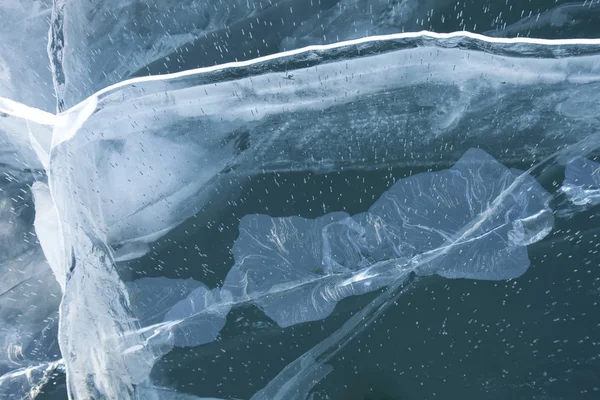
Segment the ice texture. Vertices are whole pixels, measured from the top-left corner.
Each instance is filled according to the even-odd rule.
[[[44,385],[48,383],[53,375],[60,372],[64,373],[64,365],[62,360],[52,362],[45,362],[26,367],[20,368],[4,374],[0,376],[0,397],[8,399],[35,399],[39,395],[44,392]]]
[[[338,211],[313,220],[297,217],[274,218],[264,215],[248,215],[240,223],[240,235],[233,247],[235,262],[222,287],[211,290],[198,281],[161,278],[142,278],[128,285],[133,310],[141,324],[173,335],[170,343],[176,346],[196,346],[213,341],[225,324],[225,318],[231,307],[253,302],[282,327],[326,318],[342,298],[376,290],[398,280],[412,271],[422,274],[436,273],[445,277],[499,280],[517,278],[530,266],[525,246],[543,239],[552,229],[553,217],[548,205],[550,195],[529,175],[503,166],[481,150],[471,149],[449,170],[419,174],[396,182],[367,212],[352,216]],[[483,215],[484,220],[472,222]],[[458,238],[447,244],[454,237]]]
[[[293,230],[294,219],[262,221],[258,229],[244,227],[242,249],[237,254],[246,266],[242,266],[246,285],[253,288],[256,281],[267,288],[263,293],[266,300],[256,303],[282,326],[323,318],[341,297],[377,289],[384,284],[390,287],[358,313],[353,316],[337,331],[289,365],[252,399],[307,399],[308,391],[330,370],[324,363],[343,346],[390,303],[394,293],[413,270],[418,274],[438,274],[445,277],[496,280],[517,278],[530,266],[526,246],[545,237],[551,231],[554,219],[548,205],[550,195],[526,172],[508,169],[480,150],[469,150],[450,170],[420,174],[399,181],[372,206],[367,213],[353,217],[361,222],[352,235],[306,230],[289,242],[285,233]],[[367,259],[373,265],[346,276],[341,273],[331,272],[329,246],[324,244],[321,260],[311,260],[313,246],[303,246],[316,237],[324,242],[333,237],[341,242],[341,261]],[[317,265],[338,279],[337,284],[321,287],[313,282],[317,280],[313,270],[300,278],[303,289],[271,294],[279,281],[294,281],[294,274]],[[379,284],[370,286],[370,280]],[[387,278],[382,282],[380,274]]]
[[[53,21],[55,28],[52,33],[55,37],[54,46],[56,64],[61,71],[60,94],[67,107],[74,105],[96,91],[131,77],[134,73],[156,60],[164,57],[189,42],[252,16],[260,12],[260,5],[245,1],[211,2],[192,0],[175,3],[165,0],[130,0],[126,1],[114,0],[95,2],[80,0],[71,1],[57,0],[54,8]],[[119,49],[116,57],[113,50]]]
[[[131,303],[131,307],[133,312],[142,325],[151,325],[162,322],[167,314],[175,304],[186,298],[189,294],[202,285],[200,282],[190,279],[171,279],[163,277],[152,278],[148,277],[134,280],[126,283],[127,288]]]
[[[269,384],[254,395],[251,399],[306,399],[313,387],[330,372],[331,368],[325,363],[380,314],[402,293],[402,285],[413,271],[419,274],[438,274],[445,277],[496,280],[517,278],[528,268],[529,262],[526,246],[544,238],[551,231],[554,218],[548,204],[550,196],[528,173],[506,168],[479,150],[469,150],[450,170],[433,173],[424,173],[399,181],[373,205],[361,220],[367,221],[366,234],[358,240],[348,240],[352,245],[341,248],[363,251],[389,249],[383,253],[397,254],[395,262],[384,262],[386,269],[392,269],[395,274],[386,276],[388,288],[365,307],[346,321],[342,327],[284,368]],[[265,308],[265,312],[269,315],[271,309],[277,312],[275,319],[282,325],[297,321],[321,318],[319,311],[335,304],[335,295],[342,292],[336,287],[333,293],[316,289],[304,294],[305,300],[266,294],[267,299],[276,301],[280,307]],[[268,265],[277,271],[286,271],[281,262],[270,259],[246,276],[250,283],[255,276],[267,285],[277,279],[278,275],[269,270]],[[379,267],[375,264],[378,268],[367,268],[342,281],[342,289],[346,284],[362,286],[371,279],[380,282]],[[281,244],[275,229],[271,228],[268,239],[278,245],[280,254],[285,250]],[[303,241],[295,241],[290,244],[301,248]],[[265,254],[254,247],[252,254]],[[286,259],[282,253],[278,258],[285,264]],[[250,235],[262,248],[269,249]],[[277,223],[267,223],[266,228],[272,227]],[[340,241],[345,241],[348,236],[342,235]],[[304,259],[297,263],[303,265]]]
[[[52,137],[52,126],[54,122],[54,115],[37,110],[5,98],[0,98],[0,163],[16,171],[44,170],[48,168],[49,162],[49,155]],[[28,119],[36,115],[40,118]]]
[[[312,45],[319,45],[372,36],[425,30],[443,32],[468,30],[492,36],[557,38],[573,36],[574,27],[586,37],[599,37],[595,22],[600,14],[600,5],[592,1],[562,4],[549,4],[544,8],[523,5],[522,13],[504,13],[501,18],[491,18],[492,13],[446,0],[324,0],[316,1],[294,0],[241,0],[213,1],[187,0],[176,3],[166,0],[108,0],[91,2],[86,0],[56,0],[52,9],[49,52],[55,80],[56,92],[61,109],[67,109],[99,90],[132,77],[171,73],[235,61],[240,61]],[[43,29],[49,25],[44,20]],[[592,28],[583,30],[586,24]],[[458,13],[462,18],[453,18]]]
[[[173,345],[181,347],[193,347],[212,342],[216,338],[226,322],[226,316],[232,306],[232,301],[229,295],[222,296],[222,291],[218,289],[209,290],[203,285],[201,285],[191,293],[184,299],[180,301],[169,310],[165,316],[165,321],[175,321],[179,323],[173,329],[174,334]]]
[[[58,310],[61,297],[61,291],[46,260],[45,255],[37,242],[34,226],[34,206],[29,188],[34,178],[31,173],[14,169],[5,165],[0,168],[0,273],[2,277],[0,284],[0,397],[23,396],[36,392],[46,382],[47,374],[40,372],[61,358],[57,340]]]
[[[553,224],[552,212],[547,206],[549,196],[531,176],[520,177],[523,172],[508,169],[481,150],[471,149],[449,170],[419,174],[398,181],[371,206],[368,212],[352,216],[342,213],[334,213],[312,220],[296,217],[274,218],[264,215],[245,216],[240,225],[240,235],[232,249],[236,263],[227,276],[223,289],[234,293],[232,298],[251,299],[271,318],[283,327],[327,317],[340,299],[379,289],[413,270],[420,274],[436,273],[445,277],[498,280],[517,278],[530,266],[525,245],[543,239],[550,231]],[[518,179],[518,189],[510,188]]]
[[[34,396],[47,381],[55,363],[61,358],[57,336],[61,289],[47,260],[51,260],[52,248],[45,253],[39,243],[36,222],[49,226],[47,230],[53,238],[61,238],[50,221],[40,220],[41,210],[35,210],[35,202],[31,187],[36,185],[38,180],[45,179],[45,171],[49,164],[49,155],[54,115],[22,104],[6,98],[0,98],[0,201],[0,270],[2,277],[0,287],[0,397]],[[16,69],[5,71],[13,75],[15,85],[36,82],[18,76]],[[11,46],[7,41],[0,46]],[[18,89],[28,93],[25,87]],[[13,6],[18,9],[23,4]]]
[[[0,98],[0,125],[10,146],[11,176],[33,195],[38,218],[29,213],[26,227],[38,240],[31,254],[44,254],[48,262],[27,262],[33,273],[54,274],[57,284],[36,291],[40,296],[62,294],[58,338],[71,398],[160,398],[164,391],[148,380],[154,363],[174,346],[195,346],[215,339],[231,306],[254,302],[282,326],[326,317],[339,299],[386,286],[386,290],[325,341],[283,371],[257,397],[288,399],[307,390],[328,371],[323,354],[346,342],[379,313],[398,292],[410,271],[453,278],[504,279],[518,277],[527,267],[527,246],[543,238],[553,226],[544,192],[529,174],[505,168],[503,164],[551,159],[559,147],[576,146],[582,157],[597,148],[598,119],[587,111],[600,102],[600,41],[539,41],[527,39],[491,39],[470,34],[409,33],[295,51],[265,58],[166,76],[138,78],[103,89],[56,116]],[[147,254],[158,241],[193,215],[202,223],[239,192],[221,190],[229,180],[275,171],[329,171],[456,164],[450,169],[425,173],[402,180],[362,215],[330,214],[311,220],[294,217],[247,216],[240,227],[264,238],[266,225],[274,223],[294,237],[312,231],[312,254],[293,247],[292,268],[279,276],[254,273],[256,287],[240,285],[240,272],[256,270],[256,265],[245,264],[239,256],[258,254],[243,231],[236,245],[236,263],[223,288],[158,276],[126,282],[125,262]],[[326,274],[347,274],[334,296],[316,298],[318,307],[298,312],[290,301],[326,291],[292,293],[277,306],[266,296],[276,287]],[[25,320],[14,327],[34,326],[18,338],[26,347],[32,332],[56,329],[43,313],[23,302]],[[38,340],[40,363],[59,362],[55,353],[45,351],[48,341]],[[60,76],[64,64],[53,64],[60,102]],[[51,38],[55,56],[59,55],[61,35]],[[270,257],[284,254],[273,244],[266,252]],[[322,229],[334,229],[325,244]],[[301,259],[321,264],[313,271]],[[29,287],[16,279],[17,290]],[[49,315],[57,310],[47,301]]]
[[[53,91],[53,82],[46,49],[48,40],[49,24],[52,7],[52,0],[1,0],[0,8],[0,96],[14,100],[42,110],[52,112],[56,112],[56,102]]]
[[[215,339],[225,324],[225,318],[233,304],[230,298],[220,296],[220,290],[209,290],[203,283],[190,279],[172,279],[161,277],[154,278],[142,278],[126,284],[133,312],[139,321],[142,331],[150,331],[159,332],[165,338],[162,344],[183,347],[192,347],[211,342]]]
[[[583,157],[578,157],[566,166],[565,173],[565,179],[561,188],[573,205],[583,208],[588,208],[600,203],[600,163],[591,160]]]

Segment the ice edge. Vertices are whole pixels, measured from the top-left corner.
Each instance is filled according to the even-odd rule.
[[[423,30],[423,31],[371,36],[345,41],[322,45],[312,45],[296,49],[268,55],[243,61],[239,61],[192,69],[173,73],[132,78],[113,84],[102,89],[89,96],[76,105],[58,114],[64,114],[86,102],[91,98],[96,98],[105,93],[131,84],[158,81],[165,81],[192,75],[206,73],[238,67],[249,66],[263,62],[287,57],[312,51],[324,51],[354,45],[373,42],[422,37],[436,39],[469,38],[488,43],[503,44],[534,44],[551,46],[570,45],[600,45],[600,38],[558,39],[549,39],[518,37],[514,38],[506,38],[492,37],[466,31],[458,31],[447,33],[439,33]],[[46,114],[51,114],[35,108],[26,106],[30,112],[38,112],[35,117],[29,118],[20,113],[16,114],[2,107],[4,101],[16,102],[0,96],[0,111],[5,113],[37,122],[38,118],[48,120]]]
[[[470,38],[489,43],[512,44],[536,44],[553,46],[582,44],[589,45],[600,45],[600,38],[594,39],[544,39],[519,37],[515,38],[496,38],[466,31],[458,31],[447,33],[438,33],[425,30],[423,31],[371,36],[323,45],[312,45],[296,49],[268,55],[243,61],[239,61],[192,69],[168,74],[131,78],[106,87],[93,94],[89,97],[98,96],[114,89],[131,84],[162,80],[169,80],[201,73],[205,73],[238,67],[248,66],[263,62],[308,52],[328,50],[365,43],[411,38],[428,37],[435,39],[447,39],[461,37]]]

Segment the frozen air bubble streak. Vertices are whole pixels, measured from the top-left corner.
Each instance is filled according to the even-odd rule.
[[[65,110],[64,100],[65,94],[65,75],[63,65],[64,48],[65,44],[64,35],[64,12],[66,4],[66,0],[54,0],[53,3],[48,39],[47,51],[50,62],[50,66],[55,94],[57,103],[57,112],[61,112]]]

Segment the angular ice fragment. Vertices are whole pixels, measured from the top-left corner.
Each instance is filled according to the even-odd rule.
[[[480,150],[472,149],[467,152],[450,170],[420,174],[399,181],[374,204],[369,211],[381,218],[383,230],[392,231],[393,235],[377,235],[373,243],[383,243],[396,248],[395,244],[407,243],[399,252],[412,254],[411,258],[401,261],[408,267],[398,271],[386,290],[346,321],[342,327],[285,367],[269,384],[254,395],[252,400],[274,400],[305,399],[329,359],[386,309],[402,292],[402,286],[412,270],[420,274],[437,274],[451,278],[500,279],[516,278],[530,265],[525,246],[543,238],[550,232],[554,220],[547,204],[551,196],[527,173],[508,169]],[[270,279],[268,272],[263,274],[264,281]],[[431,243],[435,248],[423,251]]]
[[[548,235],[552,229],[554,220],[551,210],[545,209],[529,217],[527,217],[513,221],[511,231],[508,232],[508,237],[512,244],[516,246],[520,245],[525,246],[538,242]]]
[[[160,338],[165,344],[180,347],[192,347],[211,342],[215,339],[225,324],[227,315],[231,307],[231,298],[219,289],[210,290],[201,282],[190,279],[171,279],[163,277],[143,278],[126,283],[128,290],[132,310],[138,319],[143,331],[155,331],[160,333]]]
[[[36,233],[45,256],[53,272],[55,277],[64,292],[67,273],[65,269],[68,263],[64,253],[64,246],[62,242],[62,236],[57,234],[60,230],[60,223],[57,211],[47,185],[40,182],[35,182],[31,188],[32,193],[34,197],[35,209],[35,218],[34,225]]]
[[[184,299],[197,288],[202,285],[200,282],[190,279],[171,279],[164,277],[146,277],[126,283],[130,301],[131,309],[142,326],[146,326],[162,322],[167,314],[175,304]]]
[[[421,257],[425,260],[432,251],[437,253],[434,265],[421,265],[416,271],[421,274],[432,272],[451,278],[508,279],[520,276],[529,265],[526,250],[510,243],[507,235],[518,220],[529,217],[547,209],[548,194],[529,174],[522,178],[518,193],[508,196],[495,206],[494,201],[523,173],[505,167],[482,150],[470,148],[450,170],[415,175],[399,181],[372,206],[369,212],[380,217],[383,225],[387,226],[388,236],[395,237],[395,245],[402,248],[402,254],[406,257]],[[488,218],[478,223],[472,222],[480,216],[489,214]],[[470,234],[469,240],[459,240],[466,234]],[[491,212],[493,207],[499,207],[502,211]],[[445,245],[448,241],[452,242],[452,246]]]
[[[344,213],[336,212],[312,220],[298,217],[273,218],[265,215],[248,215],[240,222],[240,235],[234,244],[233,252],[236,263],[225,280],[224,289],[230,291],[235,299],[252,301],[282,327],[325,318],[332,312],[337,302],[346,297],[372,291],[387,285],[411,269],[422,275],[435,273],[445,277],[498,280],[516,278],[530,266],[525,246],[544,238],[552,229],[553,217],[548,207],[549,195],[529,174],[506,168],[482,150],[470,149],[451,169],[419,174],[398,181],[371,206],[368,212],[351,217]]]
[[[352,294],[336,287],[335,283],[341,274],[350,273],[351,269],[336,262],[332,262],[331,256],[327,253],[328,231],[335,223],[348,218],[346,213],[334,213],[312,220],[299,217],[274,218],[264,215],[253,215],[244,217],[240,224],[240,235],[232,249],[236,263],[227,276],[223,289],[231,292],[235,299],[243,299],[254,300],[268,316],[283,327],[298,323],[325,318],[332,312],[337,301]]]
[[[114,256],[115,262],[127,261],[139,258],[147,254],[151,249],[149,244],[144,242],[125,242],[127,243],[120,244],[113,246]]]
[[[583,208],[588,208],[600,203],[600,163],[595,162],[583,157],[578,157],[572,161],[566,166],[565,173],[565,178],[561,190],[575,206]]]
[[[217,289],[210,290],[201,283],[199,287],[189,294],[188,297],[180,301],[171,308],[164,317],[164,322],[174,321],[178,323],[173,326],[173,345],[180,347],[192,347],[211,342],[216,339],[219,333],[226,323],[226,317],[231,307],[231,300],[227,293]]]

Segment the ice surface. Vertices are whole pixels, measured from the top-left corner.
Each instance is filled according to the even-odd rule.
[[[419,174],[399,181],[370,208],[366,218],[358,218],[373,223],[372,227],[365,229],[369,233],[358,240],[354,239],[348,248],[374,249],[389,248],[387,253],[405,257],[396,262],[402,266],[388,282],[389,287],[368,305],[349,319],[341,328],[290,364],[262,390],[256,393],[253,399],[306,399],[311,388],[330,371],[325,363],[389,305],[398,295],[403,281],[407,279],[411,270],[419,274],[437,274],[451,278],[492,279],[496,280],[516,278],[526,271],[529,264],[526,246],[545,237],[552,229],[553,217],[548,205],[550,195],[526,172],[507,169],[481,150],[469,150],[450,170]],[[316,314],[310,310],[306,312],[304,303],[294,304],[284,298],[279,300],[280,308],[299,308],[292,316],[308,316],[307,321]],[[331,301],[330,297],[315,290],[309,297],[311,305],[316,308]],[[261,264],[262,281],[273,281],[272,274]],[[369,279],[371,274],[357,273],[361,279]],[[283,270],[279,262],[272,268]]]
[[[163,277],[152,278],[148,277],[126,282],[132,310],[142,326],[147,326],[162,322],[165,318],[165,316],[174,305],[186,298],[189,294],[202,285],[200,282],[190,279],[170,279]]]
[[[272,319],[282,327],[325,318],[332,312],[337,302],[345,297],[376,289],[387,282],[383,278],[381,283],[367,277],[367,285],[352,282],[353,274],[358,271],[363,257],[360,253],[358,238],[360,234],[352,229],[356,224],[346,213],[334,213],[312,220],[296,217],[274,218],[264,215],[245,216],[240,225],[240,236],[234,244],[233,252],[236,263],[230,271],[223,286],[223,290],[232,292],[234,299],[253,301]],[[329,244],[338,238],[343,251],[337,260],[333,260]]]
[[[56,103],[53,91],[53,82],[46,49],[48,39],[49,23],[52,6],[52,0],[1,0],[0,8],[0,97],[4,97],[50,112],[56,112]]]
[[[327,0],[308,2],[301,0],[276,0],[268,2],[241,0],[210,2],[194,0],[182,1],[175,6],[168,0],[109,0],[97,2],[59,0],[53,8],[51,53],[56,70],[58,95],[65,108],[72,106],[98,90],[136,75],[155,75],[252,58],[309,45],[330,43],[372,35],[424,29],[416,20],[427,16],[434,5],[432,1],[406,1],[399,4],[391,4],[386,0],[357,1],[353,0]],[[449,1],[437,1],[435,7],[451,6]],[[115,47],[119,52],[114,56]]]
[[[154,330],[160,332],[164,339],[165,344],[182,347],[192,347],[213,341],[225,324],[225,318],[231,307],[232,303],[231,299],[222,297],[219,290],[210,290],[203,283],[190,279],[170,279],[162,277],[156,278],[143,278],[127,283],[132,310],[139,321],[143,331]]]
[[[23,119],[32,114],[36,113],[31,110],[40,111],[22,105],[10,100],[0,98],[0,163],[17,171],[26,170],[43,170],[48,168],[52,134],[52,125],[53,115],[44,113],[37,113],[41,118],[34,120]]]
[[[340,298],[384,286],[388,289],[340,330],[275,379],[260,395],[275,398],[302,392],[328,371],[322,356],[351,337],[376,316],[408,276],[407,272],[482,279],[516,278],[527,266],[526,246],[544,237],[551,228],[551,215],[546,211],[543,192],[529,175],[505,168],[499,163],[533,162],[598,133],[599,121],[587,111],[600,103],[600,46],[597,41],[493,40],[462,33],[449,35],[407,34],[292,52],[252,61],[161,77],[141,78],[106,88],[56,117],[2,98],[0,123],[12,154],[25,155],[10,167],[29,176],[39,214],[35,227],[40,244],[57,278],[56,293],[63,287],[58,337],[67,375],[69,394],[75,398],[160,398],[160,392],[148,379],[154,363],[175,345],[191,347],[214,339],[223,325],[229,307],[253,301],[283,326],[325,317]],[[470,151],[450,170],[430,172],[402,180],[364,215],[330,214],[314,220],[249,216],[241,224],[260,239],[269,223],[288,230],[289,240],[310,231],[311,254],[292,247],[289,259],[295,268],[274,276],[254,272],[255,288],[241,285],[239,257],[225,288],[209,288],[198,282],[173,280],[152,270],[154,281],[123,282],[128,261],[151,252],[157,241],[194,214],[202,225],[225,203],[236,198],[238,191],[222,191],[223,183],[269,171],[331,171],[418,166],[451,165],[474,146],[489,152]],[[298,291],[283,297],[278,309],[265,295],[310,276],[344,276],[326,303],[316,296],[318,307],[297,313],[288,301],[305,299],[314,292]],[[242,232],[235,251],[257,255]],[[33,321],[33,332],[43,328],[36,310],[21,326]],[[301,259],[321,264],[315,271],[296,261]],[[272,257],[284,254],[274,244],[266,251]],[[53,362],[54,353],[40,353]],[[330,237],[315,234],[330,229]]]
[[[546,237],[553,225],[553,214],[548,207],[549,195],[532,177],[520,171],[508,169],[481,150],[471,149],[449,170],[418,174],[398,181],[371,206],[368,212],[349,217],[346,213],[334,213],[312,220],[296,217],[274,218],[263,215],[246,216],[240,224],[240,235],[232,249],[236,262],[225,280],[223,289],[231,291],[234,299],[253,300],[267,315],[283,327],[327,317],[342,298],[379,289],[414,271],[420,274],[436,273],[445,277],[500,280],[520,277],[530,265],[525,246]]]
[[[11,100],[0,98],[0,271],[2,278],[0,285],[0,395],[23,396],[37,391],[46,381],[45,367],[39,365],[51,364],[60,358],[57,335],[59,305],[61,297],[61,290],[47,261],[51,259],[52,249],[47,247],[48,253],[43,253],[33,221],[46,225],[52,238],[60,238],[55,227],[44,219],[40,221],[41,210],[35,210],[31,187],[37,179],[44,179],[44,170],[49,166],[49,153],[52,130],[46,117],[53,119],[53,115],[33,109]],[[5,72],[15,79],[14,85],[23,85],[26,74],[20,69],[6,69]],[[22,119],[30,113],[40,118]],[[23,4],[13,5],[15,13]],[[10,46],[15,43],[3,42],[0,46]],[[6,4],[2,4],[2,12],[8,12]],[[0,78],[0,89],[6,89]],[[20,87],[25,95],[29,89]],[[14,98],[21,99],[18,93]],[[38,91],[43,94],[42,87]]]
[[[185,298],[173,306],[165,316],[165,322],[172,321],[180,321],[174,328],[174,334],[173,345],[183,347],[192,347],[211,342],[216,338],[226,322],[226,316],[231,308],[232,302],[229,295],[223,296],[221,290],[217,289],[209,290],[202,284]]]
[[[64,372],[64,363],[60,360],[55,362],[46,362],[33,365],[29,367],[24,367],[10,372],[0,376],[0,397],[7,399],[34,399],[43,392],[44,385],[50,381],[52,375],[59,371]]]
[[[29,186],[33,179],[33,174],[5,166],[0,167],[0,273],[2,277],[0,284],[0,396],[17,394],[16,387],[24,393],[37,390],[44,383],[43,374],[39,375],[35,372],[41,364],[54,362],[60,358],[57,336],[58,313],[61,291],[38,243],[33,225],[34,219],[34,209]]]
[[[209,2],[197,0],[180,1],[175,5],[167,0],[109,0],[89,2],[85,0],[56,0],[52,14],[50,52],[59,101],[66,110],[100,89],[135,76],[165,74],[234,61],[245,60],[311,45],[325,44],[371,36],[426,30],[441,32],[461,31],[465,30],[494,36],[560,38],[573,35],[574,27],[586,37],[597,37],[595,21],[598,17],[600,7],[593,1],[563,4],[548,4],[543,7],[526,4],[521,8],[522,13],[506,13],[494,19],[489,11],[464,6],[448,0],[325,0],[315,1],[295,0],[234,0]],[[583,31],[586,24],[593,28]]]
[[[68,260],[65,253],[61,235],[55,234],[60,231],[60,223],[57,211],[54,205],[48,186],[40,182],[34,182],[31,187],[35,205],[35,219],[34,223],[35,231],[42,249],[47,261],[51,268],[58,283],[64,292],[67,274],[65,268],[68,264]]]
[[[565,171],[565,179],[561,188],[573,204],[582,208],[588,208],[600,203],[600,164],[583,157],[578,157],[567,165]]]
[[[414,271],[423,274],[437,273],[451,278],[508,279],[519,277],[530,266],[525,246],[540,240],[548,234],[552,226],[553,217],[547,206],[549,195],[528,175],[504,167],[481,150],[469,150],[450,170],[419,174],[399,181],[376,202],[369,211],[352,217],[344,213],[332,213],[313,220],[297,217],[274,218],[264,215],[246,216],[240,224],[240,236],[232,247],[236,263],[229,273],[222,288],[210,290],[200,283],[190,280],[173,280],[165,278],[142,278],[129,285],[129,295],[132,300],[133,310],[143,326],[156,325],[155,329],[167,331],[174,336],[169,343],[178,346],[195,346],[213,341],[225,323],[225,317],[232,306],[252,302],[260,306],[267,315],[283,327],[327,317],[340,299],[379,289]],[[470,224],[479,215],[488,215],[483,222]],[[511,193],[515,180],[518,185],[519,194]],[[456,239],[448,246],[445,242],[459,236],[469,239]]]
[[[131,77],[136,72],[157,59],[164,57],[190,41],[230,25],[257,13],[259,5],[245,1],[211,2],[193,0],[181,2],[175,5],[168,0],[130,0],[126,1],[114,0],[91,2],[82,0],[68,1],[58,0],[56,4],[53,19],[57,39],[53,50],[56,54],[58,66],[64,79],[61,86],[61,94],[67,107],[72,106],[98,90]],[[114,49],[119,49],[116,57]]]
[[[570,46],[545,47],[531,44],[497,44],[495,56],[477,50],[479,42],[457,38],[439,42],[439,46],[418,37],[367,43],[322,51],[316,50],[241,67],[220,69],[168,79],[126,84],[99,94],[96,111],[82,126],[87,135],[103,142],[100,156],[111,162],[121,153],[110,151],[109,141],[123,150],[160,155],[157,149],[168,151],[180,142],[191,146],[182,152],[181,160],[173,160],[160,167],[189,171],[196,166],[203,173],[194,180],[183,175],[182,180],[191,192],[203,186],[220,171],[237,169],[264,170],[310,169],[323,171],[368,164],[368,168],[430,163],[434,160],[455,160],[467,149],[455,143],[461,141],[484,148],[501,161],[514,161],[533,154],[540,157],[552,153],[559,146],[574,142],[596,131],[597,121],[579,110],[595,107],[598,101],[598,56],[555,58],[514,58],[506,54],[524,52],[554,57],[580,51]],[[127,184],[130,174],[126,164],[106,165]],[[135,172],[139,188],[150,186]],[[119,123],[119,130],[111,129],[115,123],[127,120],[131,123]],[[143,152],[137,145],[143,139]]]

